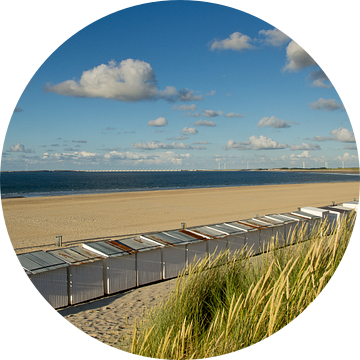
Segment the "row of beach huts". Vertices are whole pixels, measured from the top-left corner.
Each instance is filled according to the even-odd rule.
[[[183,227],[182,229],[134,236],[118,240],[111,239],[84,243],[79,246],[65,247],[47,251],[37,251],[17,255],[22,266],[35,287],[54,308],[61,308],[148,284],[177,277],[181,271],[195,260],[200,260],[214,253],[218,253],[227,249],[230,254],[245,247],[252,250],[255,255],[259,254],[276,238],[278,246],[288,246],[295,231],[306,224],[307,236],[311,233],[312,228],[325,219],[333,227],[341,217],[358,208],[358,201],[353,200],[339,205],[316,207],[303,207],[293,212],[269,215],[243,220],[189,228]]]

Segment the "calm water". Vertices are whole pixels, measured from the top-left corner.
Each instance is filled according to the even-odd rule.
[[[328,182],[359,181],[359,175],[288,172],[256,171],[183,171],[179,172],[101,172],[97,173],[79,172],[23,172],[1,173],[1,197],[23,196],[27,197],[102,193],[132,191],[142,191],[168,189],[177,189],[260,185]]]

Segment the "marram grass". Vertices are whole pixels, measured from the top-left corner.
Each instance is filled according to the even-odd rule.
[[[351,216],[341,222],[336,230],[330,233],[325,223],[319,225],[310,235],[310,240],[280,249],[270,247],[263,255],[251,257],[251,251],[241,251],[230,256],[229,251],[190,265],[178,278],[174,291],[165,302],[151,310],[134,327],[132,336],[121,343],[120,348],[131,353],[153,358],[168,359],[197,359],[218,356],[244,348],[263,340],[282,328],[303,312],[327,284],[341,260],[348,244],[352,232],[355,216]],[[297,240],[304,239],[307,228],[297,230]]]

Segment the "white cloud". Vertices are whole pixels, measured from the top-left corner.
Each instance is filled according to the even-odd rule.
[[[216,125],[216,123],[212,121],[203,120],[199,120],[194,123],[194,126],[202,126],[215,127]]]
[[[241,150],[252,150],[251,142],[250,141],[240,142],[236,142],[232,139],[230,139],[224,148],[226,150],[234,149]]]
[[[288,145],[284,143],[279,144],[279,143],[272,139],[262,135],[258,136],[260,137],[252,136],[249,139],[254,150],[277,149],[283,149],[288,147]]]
[[[165,143],[161,143],[153,141],[152,142],[142,143],[132,143],[131,145],[133,149],[151,150],[168,149],[189,149],[202,150],[206,149],[204,147],[196,146],[190,146],[189,144],[181,143],[169,143],[171,144]]]
[[[287,62],[282,71],[296,72],[310,66],[316,65],[316,63],[312,57],[302,48],[294,41],[292,40],[289,44],[286,49]]]
[[[183,162],[183,160],[191,158],[191,154],[177,154],[171,151],[161,152],[154,152],[150,154],[142,154],[136,153],[129,151],[123,153],[115,151],[105,155],[104,158],[109,161],[112,160],[120,160],[131,165],[161,165],[170,164],[181,165]]]
[[[335,99],[327,99],[319,98],[319,100],[315,102],[310,103],[311,110],[312,109],[317,110],[323,109],[327,111],[334,111],[340,109],[344,110],[344,106],[343,105],[338,103]]]
[[[223,112],[219,110],[218,112],[211,110],[203,110],[202,112],[203,116],[208,117],[215,117],[221,115],[223,115]]]
[[[7,151],[14,152],[25,152],[25,146],[21,144],[19,142],[15,145],[11,145],[9,150]]]
[[[313,87],[327,88],[331,88],[333,87],[329,80],[327,76],[322,69],[320,69],[316,71],[311,71],[311,72],[308,77],[308,79],[313,81],[311,85]]]
[[[320,136],[316,136],[311,139],[309,138],[304,139],[307,140],[322,142],[325,141],[333,140],[333,137],[326,137]]]
[[[238,117],[242,117],[245,116],[237,113],[229,113],[223,116],[226,116],[224,117],[231,118]]]
[[[254,47],[250,42],[252,41],[250,37],[239,32],[235,32],[229,36],[230,37],[223,40],[217,41],[213,41],[212,45],[211,46],[211,50],[214,51],[215,49],[222,50],[229,50],[240,51],[248,49],[249,50],[254,48]]]
[[[198,112],[196,112],[192,114],[193,113],[188,112],[188,113],[183,116],[190,117],[199,117],[202,115]]]
[[[349,145],[347,146],[343,149],[353,150],[357,150],[357,146],[355,145]]]
[[[290,150],[319,150],[321,149],[319,145],[317,144],[309,144],[304,142],[300,145],[296,145],[292,144],[290,147]]]
[[[196,134],[199,132],[194,128],[186,127],[185,126],[181,132],[183,133],[190,134],[188,135],[192,134]]]
[[[355,143],[355,138],[354,133],[345,128],[341,127],[332,131],[331,132],[332,135],[334,140],[337,141],[344,142],[348,142]]]
[[[31,149],[26,149],[24,145],[20,144],[20,142],[19,142],[15,145],[11,145],[8,151],[9,152],[19,152],[32,153],[35,152]]]
[[[231,139],[229,140],[224,148],[226,150],[234,149],[241,150],[264,150],[283,149],[288,147],[288,145],[284,143],[279,144],[279,143],[272,139],[262,135],[258,136],[260,137],[253,136],[249,137],[249,141],[239,142],[235,142],[235,141]]]
[[[189,105],[185,105],[186,104],[182,105],[175,105],[171,108],[174,110],[188,111],[192,111],[196,110],[196,104]]]
[[[350,155],[350,154],[346,152],[346,153],[343,154],[343,156],[338,156],[338,157],[334,159],[336,160],[345,161],[358,160],[358,156],[354,155]]]
[[[303,151],[303,153],[299,155],[292,154],[290,157],[290,160],[293,161],[304,159],[307,159],[312,157],[309,155],[309,151]]]
[[[88,161],[95,161],[97,160],[102,156],[96,153],[92,153],[84,151],[78,152],[74,151],[76,152],[68,153],[58,153],[50,154],[46,151],[43,155],[43,159],[54,159],[58,161],[75,161],[80,162],[85,160]]]
[[[162,117],[160,117],[155,120],[150,120],[147,124],[148,126],[152,126],[159,127],[164,126],[168,124],[166,118]]]
[[[281,119],[278,119],[274,116],[269,117],[263,117],[259,122],[257,125],[257,127],[265,127],[284,128],[288,128],[290,127],[289,123]]]
[[[265,39],[262,41],[267,45],[274,46],[276,47],[280,47],[289,41],[290,41],[290,38],[285,34],[279,30],[275,28],[272,30],[261,30],[259,31],[259,35],[264,35]]]
[[[193,91],[188,89],[177,90],[172,86],[168,86],[163,90],[159,90],[156,85],[156,76],[150,64],[140,60],[128,59],[118,63],[112,60],[107,64],[102,64],[92,69],[83,72],[79,81],[71,80],[67,80],[59,84],[46,86],[46,91],[64,95],[77,97],[100,98],[131,102],[163,98],[169,101],[178,101],[203,100],[203,95],[195,95]]]

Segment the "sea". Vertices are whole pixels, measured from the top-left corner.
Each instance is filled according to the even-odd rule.
[[[158,190],[204,188],[241,186],[262,185],[289,184],[360,181],[359,174],[300,172],[272,171],[156,171],[96,172],[68,171],[25,171],[23,172],[2,172],[0,176],[2,198],[52,196],[109,193],[136,191],[151,191]]]

